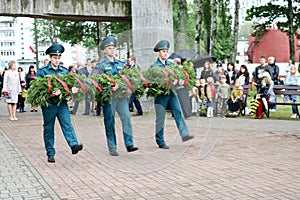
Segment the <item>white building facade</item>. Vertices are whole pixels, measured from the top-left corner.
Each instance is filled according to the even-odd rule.
[[[34,34],[33,30],[34,24],[34,19],[25,17],[0,17],[0,68],[1,70],[5,68],[10,60],[15,60],[27,73],[27,68],[31,65],[37,66],[36,63],[36,48],[38,51],[39,67],[43,67],[43,60],[50,57],[45,54],[45,50],[51,45],[51,42],[49,41],[43,43],[39,43],[38,47],[37,49],[34,41]],[[72,46],[66,43],[61,43],[65,48],[65,53],[63,54],[61,59],[65,67],[76,64],[79,60],[80,61],[84,62],[86,58],[86,49],[80,46]]]

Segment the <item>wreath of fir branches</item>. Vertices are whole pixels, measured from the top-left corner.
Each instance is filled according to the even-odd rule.
[[[173,87],[173,82],[175,79],[175,78],[172,73],[171,70],[167,70],[171,67],[161,68],[157,67],[153,67],[143,72],[146,79],[147,79],[149,86],[149,87],[145,89],[145,94],[146,92],[147,97],[155,97],[161,95],[169,95]]]
[[[148,86],[148,81],[146,80],[142,80],[142,76],[143,78],[144,76],[141,71],[137,68],[130,68],[126,70],[126,69],[120,71],[120,74],[122,74],[126,76],[130,81],[132,88],[132,93],[135,97],[139,98],[144,95],[145,90]]]
[[[69,100],[72,94],[70,90],[71,86],[75,84],[74,83],[75,79],[70,76],[56,75],[49,75],[42,78],[36,78],[32,81],[30,83],[30,88],[28,92],[29,94],[27,98],[26,102],[32,105],[39,106],[49,106],[50,103],[54,103],[59,105],[62,101]],[[53,97],[50,96],[53,91],[56,91],[60,89],[61,93],[59,96]],[[62,83],[66,83],[65,87]]]
[[[27,103],[37,106],[47,106],[51,103],[59,104],[63,101],[73,98],[74,100],[83,101],[87,95],[89,100],[95,100],[101,103],[110,102],[112,97],[115,98],[127,98],[129,94],[129,86],[133,94],[138,98],[146,94],[147,97],[155,97],[163,94],[168,95],[173,88],[173,83],[175,79],[179,80],[180,79],[186,81],[186,87],[190,90],[194,86],[196,75],[194,69],[187,64],[186,64],[181,67],[169,67],[163,68],[153,67],[145,71],[141,71],[137,68],[133,68],[125,70],[121,70],[119,75],[95,74],[87,78],[83,75],[74,74],[60,75],[49,75],[42,78],[37,78],[31,81],[27,99]],[[55,97],[50,96],[52,92],[59,89],[61,92],[60,96]],[[78,92],[73,94],[72,91],[72,87],[78,88]],[[112,88],[117,84],[119,88],[114,92],[112,92]]]

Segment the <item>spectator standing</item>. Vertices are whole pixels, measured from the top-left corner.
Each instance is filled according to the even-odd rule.
[[[235,64],[233,62],[229,62],[227,65],[227,68],[226,83],[230,85],[234,85],[235,81],[236,80],[238,76],[236,71],[235,68]]]
[[[70,65],[68,69],[70,74],[77,74],[77,71],[74,65]]]
[[[96,110],[96,113],[95,111],[94,116],[99,116],[101,114],[102,106],[101,108],[101,104],[100,100],[99,102],[96,102],[95,99],[92,103],[92,109]],[[91,70],[90,75],[94,74],[98,74],[99,72],[96,68],[97,61],[96,60],[92,60],[91,63]]]
[[[43,66],[47,66],[49,62],[49,59],[44,59],[43,64]]]
[[[3,86],[4,72],[5,71],[0,70],[0,101],[1,99]]]
[[[268,59],[268,65],[271,67],[272,71],[272,75],[271,79],[274,81],[274,85],[278,85],[279,83],[279,68],[276,64],[276,62],[275,64],[276,60],[275,57],[271,56]]]
[[[3,88],[3,92],[6,96],[6,101],[8,108],[9,116],[9,120],[14,121],[18,120],[18,118],[16,116],[16,109],[18,101],[18,94],[22,93],[21,92],[21,86],[20,81],[19,74],[16,68],[16,61],[9,61],[8,65],[9,69],[7,70],[6,71],[4,75]]]
[[[217,68],[215,72],[214,73],[214,77],[216,77],[216,82],[219,84],[221,81],[221,76],[224,75],[226,76],[228,73],[227,71],[223,69],[222,63],[218,63],[217,66]]]
[[[44,125],[43,124],[44,129],[43,134],[45,147],[48,159],[48,162],[52,163],[56,162],[54,156],[56,152],[54,146],[54,129],[56,118],[57,117],[61,127],[64,136],[70,148],[71,148],[72,154],[76,154],[83,149],[83,145],[78,143],[76,135],[73,127],[71,123],[70,113],[69,110],[68,105],[66,100],[61,102],[58,106],[52,98],[57,98],[61,93],[60,89],[52,91],[48,106],[45,105],[41,106],[42,110]],[[46,54],[50,55],[50,61],[47,66],[40,68],[37,72],[37,77],[43,78],[48,75],[52,75],[67,74],[69,73],[68,69],[59,65],[62,53],[64,52],[64,47],[59,44],[54,44],[49,47],[45,52]]]
[[[202,80],[197,79],[193,88],[193,96],[195,97],[196,105],[196,116],[198,117],[200,116],[200,112],[203,105],[206,106],[207,102],[206,97],[205,84],[205,79],[200,79]]]
[[[263,76],[264,72],[270,73],[269,74],[271,78],[272,76],[272,70],[270,66],[266,63],[266,58],[265,56],[261,56],[260,59],[260,65],[256,67],[254,71],[253,72],[254,83],[252,84],[256,85],[257,92],[258,91],[259,91],[262,85]]]
[[[239,83],[240,81],[239,85],[241,86],[245,85],[249,85],[250,76],[246,65],[244,65],[244,64],[240,66],[240,69],[238,73],[238,79],[240,80]]]
[[[275,64],[276,60],[275,57],[272,56],[268,58],[268,65],[271,67],[272,71],[272,75],[271,79],[274,81],[274,85],[276,85],[280,84],[279,75],[279,68],[276,64],[276,62]],[[277,108],[276,103],[275,105],[271,105],[270,107],[270,111],[276,111]],[[277,98],[275,95],[276,99],[275,97],[275,102],[277,102]]]
[[[156,119],[155,131],[156,142],[159,148],[165,149],[169,149],[169,147],[166,143],[164,137],[164,125],[167,106],[171,111],[173,113],[176,124],[183,142],[187,141],[195,137],[189,133],[181,108],[179,101],[176,95],[171,91],[169,95],[165,95],[163,94],[155,97],[154,100],[155,105]],[[171,66],[175,65],[167,59],[170,43],[166,40],[162,40],[156,44],[153,51],[158,53],[158,57],[154,63],[149,67],[151,68],[153,67],[164,68],[167,66]],[[183,86],[184,82],[185,81],[181,80],[177,80],[173,83],[174,87],[178,83]]]
[[[230,112],[231,115],[237,115],[238,113],[239,107],[242,100],[243,90],[243,88],[240,83],[241,83],[241,80],[239,79],[237,79],[233,88],[231,92],[230,99],[228,101],[228,105]]]
[[[214,77],[214,73],[212,69],[211,70],[211,65],[209,61],[205,61],[204,66],[204,70],[201,71],[200,79],[205,79],[206,82],[208,82],[207,79],[208,77],[212,77],[215,83],[216,79],[216,77]]]
[[[290,69],[290,68],[293,64],[292,60],[290,60],[289,59],[288,64],[285,69],[286,75],[287,77],[289,75]],[[299,71],[300,69],[300,68],[298,69]]]
[[[91,58],[87,58],[86,61],[85,67],[81,68],[78,70],[78,74],[84,74],[87,78],[90,74],[91,76],[92,71],[91,60],[92,62]],[[85,113],[84,111],[83,115],[88,115],[90,114],[91,106],[91,100],[89,99],[87,93],[85,96]],[[92,111],[93,113],[93,110]]]
[[[231,92],[229,84],[226,83],[226,79],[227,80],[225,75],[221,75],[221,82],[218,86],[217,91],[216,97],[217,95],[217,107],[216,111],[218,116],[225,117],[226,117],[227,107],[227,102]]]
[[[214,81],[213,77],[208,77],[207,80],[206,90],[207,106],[207,117],[214,117],[214,110],[216,106],[215,107],[216,101],[216,91],[214,83]]]
[[[129,100],[129,109],[133,110],[133,104],[134,104],[137,110],[137,112],[132,116],[138,116],[143,115],[143,112],[139,99],[134,96],[135,95],[131,94]],[[140,68],[136,63],[136,57],[132,56],[130,58],[129,56],[128,63],[128,69],[131,68],[136,68],[140,70]]]
[[[80,62],[78,62],[78,65],[79,67],[77,71],[78,74],[85,75],[87,77],[89,76],[92,70],[91,66],[91,59],[89,58],[87,58],[86,63],[86,65],[84,65]],[[88,98],[88,94],[86,94],[85,97],[85,112],[81,115],[89,115],[90,113],[91,104],[91,100]],[[77,112],[79,105],[80,102],[78,101],[74,101],[73,107],[73,111],[72,109],[71,114],[75,115]]]
[[[138,148],[134,146],[133,141],[133,134],[132,127],[128,105],[128,97],[122,98],[112,98],[111,102],[103,102],[103,108],[104,122],[107,140],[108,149],[111,156],[118,156],[116,140],[115,127],[115,112],[117,111],[119,116],[121,120],[124,140],[126,148],[128,152],[132,152],[138,150]],[[100,45],[100,49],[104,51],[105,56],[101,62],[97,63],[96,67],[101,75],[103,73],[114,75],[119,74],[120,70],[124,69],[125,63],[115,58],[115,54],[116,40],[113,36],[107,36],[101,41]],[[114,92],[118,89],[117,85],[113,89]]]
[[[35,69],[33,65],[30,65],[28,71],[28,72],[25,77],[26,85],[26,89],[28,90],[30,89],[30,85],[31,81],[35,79],[36,77],[36,73]],[[37,110],[35,106],[36,105],[31,105],[31,112],[37,112]]]
[[[289,70],[289,74],[286,79],[285,84],[288,85],[295,85],[299,86],[300,84],[300,76],[298,75],[296,67],[293,65],[291,65]],[[299,118],[299,114],[298,107],[296,105],[292,105],[292,114],[291,118]],[[298,100],[298,95],[290,95],[289,98],[293,103],[297,102]]]
[[[25,105],[26,96],[25,98],[22,94],[26,87],[25,76],[26,76],[24,72],[22,67],[18,67],[19,78],[20,80],[21,89],[21,93],[19,93],[18,98],[17,109],[20,113],[25,112],[27,111],[24,109]]]

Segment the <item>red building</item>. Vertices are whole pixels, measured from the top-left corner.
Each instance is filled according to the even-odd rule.
[[[249,44],[247,54],[249,63],[259,63],[259,60],[260,56],[264,56],[268,57],[271,56],[275,56],[276,60],[276,62],[280,63],[281,62],[288,62],[290,58],[289,47],[289,41],[287,33],[281,31],[275,28],[276,29],[267,29],[265,33],[259,41],[256,37],[249,36],[248,38]],[[298,46],[299,42],[295,35],[294,40],[295,58],[295,62],[299,62],[299,50]]]

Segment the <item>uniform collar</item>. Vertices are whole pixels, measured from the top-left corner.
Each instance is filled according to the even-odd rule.
[[[164,65],[159,58],[158,56],[156,63],[160,63],[158,64],[165,66],[170,66],[174,64],[167,59],[166,60]]]
[[[108,63],[119,63],[120,61],[114,57],[114,61],[112,62],[109,60],[107,56],[105,56],[104,59],[105,62]]]
[[[53,71],[57,70],[61,70],[62,71],[64,67],[63,67],[60,65],[59,64],[57,69],[54,69],[52,65],[51,66],[51,62],[49,62],[46,67],[46,68],[50,70],[55,70]]]

